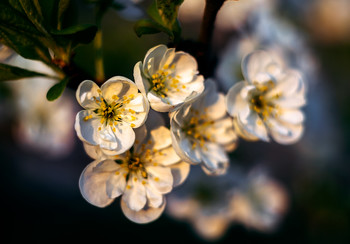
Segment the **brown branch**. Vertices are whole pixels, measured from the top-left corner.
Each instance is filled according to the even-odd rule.
[[[210,50],[215,23],[216,17],[218,12],[226,0],[206,0],[206,4],[205,7],[198,40],[199,46],[199,51],[196,56],[197,56],[197,60],[199,65],[199,70],[205,77],[209,77],[211,75],[212,69],[210,68],[212,63]]]

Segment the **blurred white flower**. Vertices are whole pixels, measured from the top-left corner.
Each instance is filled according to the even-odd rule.
[[[82,195],[89,203],[99,207],[104,207],[112,203],[118,196],[122,195],[121,206],[124,213],[129,219],[137,223],[148,223],[158,218],[164,210],[165,204],[164,194],[168,193],[176,186],[182,183],[186,178],[189,173],[190,168],[189,164],[182,162],[171,146],[171,140],[170,131],[163,124],[162,118],[155,113],[150,115],[145,125],[135,130],[136,136],[136,140],[134,146],[128,151],[121,155],[111,156],[106,155],[98,146],[85,145],[86,152],[95,160],[85,168],[80,178],[79,184]]]
[[[76,97],[79,104],[86,109],[81,111],[76,115],[75,129],[79,138],[83,141],[93,145],[99,145],[102,149],[106,149],[113,152],[115,155],[123,153],[133,145],[135,140],[135,134],[132,128],[138,128],[144,123],[147,117],[149,109],[148,100],[139,92],[134,82],[124,77],[116,76],[111,78],[102,85],[101,89],[92,81],[86,80],[80,84],[76,92]]]
[[[253,11],[263,8],[269,8],[275,6],[277,0],[227,0],[224,4],[220,10],[217,15],[216,23],[216,27],[220,29],[235,29],[240,27],[244,22],[248,18],[249,18]],[[185,23],[197,21],[201,20],[203,16],[205,5],[205,0],[185,0],[181,6],[179,12],[179,17],[180,21]]]
[[[306,104],[304,82],[299,72],[292,70],[286,69],[268,53],[263,51],[256,51],[246,56],[242,62],[242,72],[245,80],[234,85],[229,91],[226,97],[226,104],[227,110],[234,118],[234,125],[237,132],[240,136],[247,140],[260,140],[269,141],[269,133],[275,141],[282,144],[290,144],[299,140],[303,132],[304,113],[299,108]]]
[[[209,177],[202,172],[199,168],[193,168],[191,171],[191,175],[182,187],[173,192],[167,198],[168,202],[167,209],[167,213],[172,217],[181,220],[190,222],[195,230],[201,238],[212,241],[217,240],[223,236],[232,222],[230,214],[233,210],[231,209],[231,204],[234,188],[239,181],[240,175],[237,174],[237,170],[231,168],[227,174],[219,177],[217,176]]]
[[[46,96],[48,89],[56,83],[53,79],[39,77],[34,78],[26,78],[19,80],[6,82],[13,92],[15,107],[16,124],[14,128],[15,138],[18,142],[26,148],[35,151],[46,153],[43,155],[59,157],[63,156],[72,151],[74,140],[74,131],[72,126],[77,108],[74,105],[74,101],[72,95],[67,91],[58,99],[52,102],[47,101]],[[15,53],[7,59],[6,63],[10,65],[17,66],[24,69],[35,71],[54,76],[55,74],[53,70],[41,62],[25,59]]]
[[[288,209],[288,195],[285,189],[277,182],[271,179],[261,170],[254,168],[245,181],[242,181],[240,186],[234,192],[230,208],[232,212],[230,214],[232,220],[242,223],[247,227],[257,229],[257,230],[267,232],[275,230],[284,215]]]
[[[189,163],[196,164],[201,164],[204,171],[209,174],[223,174],[226,172],[229,162],[226,150],[233,150],[236,145],[237,136],[233,127],[233,120],[227,114],[225,108],[225,98],[223,94],[217,92],[215,82],[208,79],[205,83],[205,90],[197,99],[187,102],[171,115],[171,129],[174,149],[183,160]]]
[[[150,49],[145,56],[143,63],[141,61],[136,64],[134,68],[134,77],[137,85],[142,93],[146,94],[152,108],[157,111],[162,112],[167,112],[176,108],[186,101],[194,98],[204,91],[203,76],[198,75],[197,64],[196,60],[190,54],[180,51],[176,53],[174,48],[169,49],[164,45],[159,45]]]

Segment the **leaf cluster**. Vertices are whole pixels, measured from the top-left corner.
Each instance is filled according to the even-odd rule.
[[[147,10],[147,13],[150,18],[140,20],[135,24],[134,29],[136,33],[139,37],[146,34],[153,34],[163,32],[167,34],[172,41],[177,42],[179,41],[181,33],[181,27],[179,22],[177,18],[178,12],[180,6],[183,2],[183,0],[154,0]]]
[[[73,51],[79,44],[85,44],[89,43],[94,39],[97,29],[96,25],[86,24],[74,24],[66,25],[67,20],[72,14],[66,14],[70,9],[70,0],[4,0],[0,2],[0,43],[9,47],[24,58],[42,61],[56,71],[60,77],[62,85],[53,87],[59,87],[60,91],[54,92],[50,94],[61,94],[67,83],[67,80],[62,69],[70,63]],[[36,76],[46,76],[46,75],[33,72],[8,65],[1,64],[0,69],[0,81]],[[48,100],[54,100],[59,96],[48,95]]]

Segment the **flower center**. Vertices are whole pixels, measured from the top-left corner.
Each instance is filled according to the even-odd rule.
[[[137,171],[141,172],[142,177],[146,179],[147,179],[148,175],[146,170],[144,166],[144,163],[141,162],[140,157],[134,154],[133,153],[128,161],[128,168],[130,173],[130,171],[137,172]]]
[[[150,81],[151,86],[150,90],[152,90],[163,98],[167,97],[167,93],[170,91],[171,92],[180,92],[181,88],[185,90],[186,86],[182,84],[180,84],[180,76],[175,76],[171,75],[171,74],[175,67],[174,63],[173,65],[169,66],[164,64],[163,69],[158,70],[156,73],[151,76]]]
[[[94,114],[101,118],[100,124],[106,126],[110,126],[115,133],[116,130],[115,126],[124,121],[130,122],[136,120],[136,117],[133,115],[137,112],[131,109],[125,109],[125,105],[129,104],[134,97],[134,95],[132,94],[128,96],[124,96],[121,98],[116,95],[112,96],[113,101],[109,103],[107,101],[102,95],[101,90],[98,91],[100,95],[97,99],[95,96],[93,98],[95,102],[100,107],[94,110],[93,109]],[[92,118],[94,116],[91,114],[83,119],[86,121]],[[135,126],[132,122],[131,127]],[[101,125],[98,130],[102,129]]]
[[[277,107],[278,106],[273,103],[273,99],[276,99],[280,97],[280,94],[276,94],[274,97],[268,98],[267,99],[266,94],[276,85],[271,81],[266,82],[268,83],[262,84],[255,84],[256,88],[256,90],[252,93],[251,97],[250,102],[251,109],[258,113],[261,118],[265,121],[266,121],[268,117],[273,116],[277,116],[277,110],[276,112]]]
[[[205,149],[205,142],[209,141],[213,141],[212,135],[209,132],[208,128],[212,126],[216,122],[212,120],[205,114],[201,114],[196,110],[192,110],[192,111],[194,115],[190,120],[188,124],[183,128],[183,130],[188,136],[192,138],[192,149],[194,149],[198,146],[199,146],[204,149]]]

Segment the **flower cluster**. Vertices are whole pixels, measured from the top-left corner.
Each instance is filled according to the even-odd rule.
[[[85,81],[81,83],[76,93],[77,100],[84,109],[76,115],[75,128],[78,136],[84,143],[86,152],[95,160],[84,169],[80,179],[80,190],[85,199],[95,206],[104,207],[112,203],[116,197],[121,196],[121,209],[130,220],[139,223],[147,223],[158,218],[163,211],[166,203],[164,195],[170,192],[172,188],[184,182],[189,173],[190,165],[201,165],[204,172],[209,175],[222,175],[226,173],[230,162],[229,152],[236,148],[239,136],[247,140],[269,140],[269,135],[277,142],[284,144],[296,142],[302,135],[304,115],[299,108],[305,104],[305,89],[302,77],[297,71],[286,69],[264,51],[256,51],[243,58],[242,69],[245,80],[234,85],[226,95],[219,91],[213,79],[205,79],[198,72],[196,59],[189,54],[163,45],[158,45],[148,51],[143,61],[138,62],[134,67],[134,82],[124,77],[119,76],[113,77],[104,83],[100,88],[93,81]],[[170,129],[165,127],[162,116],[167,111],[170,119]]]

